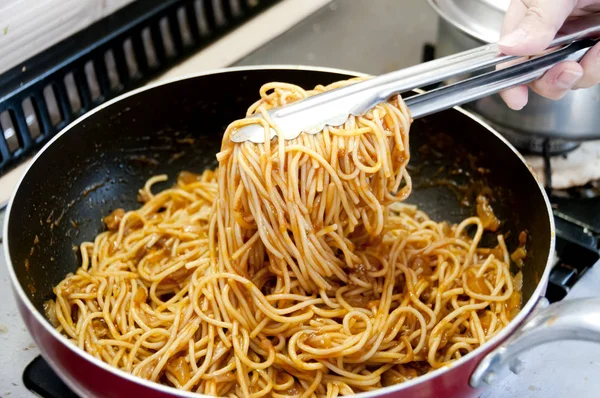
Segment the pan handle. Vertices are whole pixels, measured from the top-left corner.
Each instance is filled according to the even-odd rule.
[[[502,370],[507,367],[514,373],[518,373],[522,370],[523,365],[518,356],[535,347],[547,343],[564,340],[574,340],[596,342],[600,343],[600,298],[586,298],[569,300],[549,305],[547,299],[541,297],[533,313],[519,328],[513,335],[486,356],[478,365],[471,377],[470,384],[472,388],[480,388],[493,383]]]

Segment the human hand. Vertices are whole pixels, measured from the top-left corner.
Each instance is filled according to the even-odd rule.
[[[547,48],[564,22],[569,18],[583,16],[600,12],[600,0],[511,0],[503,25],[501,38],[498,43],[502,52],[509,55],[528,56],[539,54]],[[554,66],[540,79],[528,85],[531,89],[542,96],[552,99],[561,99],[570,89],[587,88],[600,83],[600,43],[591,48],[580,63],[574,62],[564,62]],[[519,86],[505,91],[500,94],[508,106],[515,110],[521,110],[528,102],[528,86]]]

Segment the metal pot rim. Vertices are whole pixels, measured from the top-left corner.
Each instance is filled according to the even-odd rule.
[[[453,16],[439,4],[441,0],[427,0],[427,1],[437,14],[447,22],[469,36],[483,43],[491,43],[497,41],[485,33],[480,29],[478,29],[474,26],[470,26],[464,22]],[[505,6],[499,6],[492,1],[488,0],[475,0],[490,7],[490,12],[506,12]]]
[[[36,321],[53,337],[77,355],[108,372],[134,383],[169,394],[180,397],[196,398],[206,396],[191,392],[183,391],[138,377],[103,362],[71,343],[51,325],[35,307],[23,289],[16,275],[9,250],[9,240],[8,227],[12,208],[18,191],[33,165],[54,142],[92,115],[103,110],[125,98],[165,85],[207,75],[242,71],[265,70],[294,70],[335,73],[351,76],[370,76],[367,74],[343,69],[298,65],[256,65],[215,69],[171,79],[135,89],[112,99],[74,120],[48,142],[34,157],[21,177],[11,197],[7,208],[3,231],[4,240],[3,244],[10,280],[15,293]],[[530,171],[536,182],[544,200],[549,221],[551,239],[548,258],[542,276],[532,295],[516,317],[498,334],[481,346],[454,362],[449,366],[440,368],[409,381],[372,391],[357,394],[357,397],[368,398],[405,390],[421,383],[425,383],[454,368],[465,364],[492,347],[500,343],[512,334],[531,312],[542,295],[549,277],[555,245],[555,228],[551,205],[542,185],[522,156],[506,139],[478,117],[458,106],[453,109],[473,120],[493,134],[508,147]],[[71,383],[71,378],[62,376],[63,380],[78,394],[84,396],[84,393]]]

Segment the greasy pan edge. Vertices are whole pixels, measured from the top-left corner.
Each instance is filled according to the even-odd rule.
[[[35,156],[19,180],[6,209],[6,217],[3,228],[5,257],[12,286],[18,297],[37,322],[41,324],[45,330],[76,354],[95,365],[118,376],[137,384],[175,396],[184,397],[199,397],[204,396],[197,393],[183,391],[143,379],[116,368],[96,358],[67,341],[65,337],[54,329],[45,318],[34,306],[18,281],[9,252],[9,243],[8,228],[11,212],[16,195],[23,181],[33,165],[49,146],[71,129],[95,113],[123,99],[157,87],[199,76],[240,71],[279,69],[317,71],[344,74],[351,76],[368,76],[367,74],[334,68],[293,65],[258,65],[258,66],[224,68],[184,76],[172,79],[139,88],[121,95],[101,105],[72,122],[49,141]],[[555,246],[555,227],[550,203],[539,180],[532,173],[544,200],[549,219],[551,240],[549,248],[549,254],[543,274],[531,297],[511,323],[497,335],[482,346],[474,350],[453,363],[451,367],[459,366],[466,363],[490,348],[498,344],[512,334],[533,309],[547,284]],[[374,391],[357,394],[358,397],[372,397],[404,390],[418,384],[426,382],[449,370],[448,368],[441,368],[427,374],[406,382]],[[455,110],[472,119],[486,129],[507,146],[531,172],[523,157],[508,141],[479,118],[457,106]],[[72,389],[77,390],[72,385],[70,377],[64,377],[66,382]]]

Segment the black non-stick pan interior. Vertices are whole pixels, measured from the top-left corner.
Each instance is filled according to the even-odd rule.
[[[178,172],[184,170],[199,172],[216,165],[215,156],[220,147],[222,133],[230,121],[244,116],[247,107],[257,99],[259,87],[268,81],[286,81],[308,88],[349,77],[340,73],[291,69],[233,71],[197,77],[160,86],[131,95],[88,116],[56,139],[34,163],[19,187],[9,215],[8,238],[9,252],[20,283],[38,309],[52,296],[52,289],[67,273],[75,271],[80,261],[76,248],[82,241],[91,240],[104,228],[101,218],[117,208],[133,209],[141,206],[137,201],[137,191],[151,175],[167,173],[171,180],[162,184],[163,188],[172,184]],[[418,205],[435,219],[456,222],[475,213],[473,204],[475,195],[485,189],[493,199],[492,205],[502,224],[500,232],[505,234],[510,250],[515,248],[520,230],[529,232],[528,255],[524,269],[524,298],[528,299],[538,283],[546,264],[551,239],[548,212],[538,185],[528,169],[501,139],[464,114],[451,110],[415,122],[411,131],[411,168],[415,189],[409,201]],[[485,238],[490,242],[495,239],[492,234]]]

